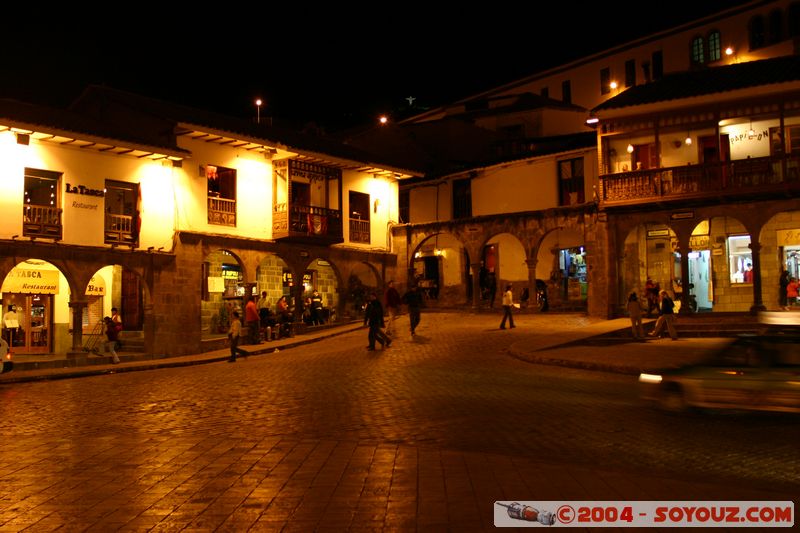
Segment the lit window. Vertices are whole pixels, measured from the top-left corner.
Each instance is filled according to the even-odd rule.
[[[749,235],[739,235],[737,236],[729,236],[728,241],[729,269],[731,284],[752,283],[752,253],[750,247],[751,239]]]

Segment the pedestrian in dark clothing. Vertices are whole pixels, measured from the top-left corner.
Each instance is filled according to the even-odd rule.
[[[394,287],[394,282],[389,280],[388,286],[385,292],[385,304],[388,315],[388,323],[386,328],[386,332],[389,336],[394,335],[394,322],[400,311],[401,298],[398,292]]]
[[[661,331],[666,327],[672,340],[679,340],[675,326],[674,302],[669,296],[666,290],[661,290],[659,294],[660,298],[660,315],[656,322],[655,330],[647,336],[659,338],[661,334]]]
[[[321,294],[315,289],[312,294],[311,301],[311,323],[314,325],[320,325],[324,324],[323,311],[323,302]]]
[[[415,335],[415,331],[421,320],[421,311],[423,300],[422,295],[418,287],[414,284],[403,296],[402,301],[407,305],[409,314],[411,336]]]
[[[391,340],[385,334],[382,329],[384,325],[383,307],[376,295],[372,293],[369,298],[369,302],[365,310],[364,325],[369,325],[368,344],[367,350],[371,351],[375,350],[375,345],[376,341],[381,343],[382,347],[387,347],[391,345]]]
[[[115,350],[117,343],[119,330],[116,324],[111,317],[106,316],[104,319],[106,330],[107,341],[105,344],[105,350],[111,352],[113,364],[118,364],[120,360]]]
[[[497,281],[495,273],[493,271],[489,271],[487,275],[487,295],[489,300],[489,304],[490,308],[493,308],[496,296],[497,290]]]

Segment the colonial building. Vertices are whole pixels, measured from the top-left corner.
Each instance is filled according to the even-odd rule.
[[[4,335],[14,334],[15,353],[82,352],[86,337],[97,333],[100,319],[116,307],[121,313],[129,343],[138,336],[148,352],[172,355],[192,353],[221,346],[231,310],[241,307],[244,296],[266,294],[272,306],[281,295],[296,303],[316,288],[321,292],[328,319],[337,320],[353,312],[348,283],[379,288],[396,263],[389,232],[398,219],[397,183],[415,173],[347,146],[101,87],[90,87],[67,112],[3,100],[0,104],[0,210],[0,275],[4,312],[14,306],[19,327],[4,327]]]
[[[513,282],[517,298],[523,289],[547,284],[551,306],[583,307],[594,316],[612,316],[620,311],[628,292],[643,289],[647,279],[686,298],[686,311],[744,311],[777,305],[777,279],[783,269],[796,273],[799,220],[795,212],[797,95],[800,1],[759,0],[553,68],[413,117],[392,127],[405,133],[407,144],[396,142],[402,135],[388,128],[350,139],[350,143],[375,149],[383,135],[406,153],[426,155],[412,161],[427,174],[400,185],[400,218],[407,225],[394,228],[398,260],[408,268],[410,282],[421,282],[435,303],[478,306],[487,294],[482,280],[492,271],[499,287]],[[437,149],[447,139],[448,151]]]

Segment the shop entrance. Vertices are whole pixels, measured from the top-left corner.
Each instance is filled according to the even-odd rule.
[[[796,245],[791,246],[785,246],[782,250],[782,264],[785,265],[785,269],[789,272],[789,276],[800,279],[800,246]]]
[[[713,301],[713,291],[710,283],[711,261],[711,255],[710,250],[691,251],[688,255],[689,269],[689,283],[694,286],[690,289],[690,294],[694,294],[697,305],[697,312],[712,311]]]
[[[9,293],[3,295],[7,310],[9,305],[13,306],[19,326],[15,329],[4,328],[4,337],[15,348],[15,352],[23,354],[28,353],[47,353],[51,352],[52,322],[52,296],[48,294],[31,294]]]
[[[583,246],[574,248],[560,249],[558,258],[563,286],[563,296],[565,300],[576,301],[585,301],[587,297],[587,273],[585,257],[585,248]]]

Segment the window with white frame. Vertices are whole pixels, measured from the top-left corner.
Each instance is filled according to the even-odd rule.
[[[728,250],[730,279],[732,284],[752,283],[752,278],[753,274],[752,267],[752,252],[750,248],[751,240],[750,235],[737,235],[728,237]]]

